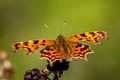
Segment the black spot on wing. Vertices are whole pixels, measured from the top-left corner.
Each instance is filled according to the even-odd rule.
[[[44,46],[46,45],[44,44],[39,44]]]
[[[78,51],[76,48],[75,51]]]
[[[39,41],[40,40],[34,40],[34,44],[37,44]]]
[[[47,53],[43,51],[45,50],[50,51],[50,47],[48,46],[45,47],[45,48],[40,51],[40,53]]]
[[[14,45],[15,49],[19,49],[18,45],[20,45],[20,43],[17,43]]]
[[[28,41],[26,41],[22,43],[24,44],[22,45],[28,46]]]
[[[75,47],[80,47],[84,44],[77,42],[74,43],[78,46]]]
[[[82,43],[78,43],[78,45],[80,48],[83,44]]]
[[[53,54],[56,54],[56,52],[53,52]]]
[[[47,53],[43,53],[49,55],[51,54],[49,52],[45,52]]]
[[[53,51],[53,49],[49,49],[52,51]]]
[[[29,48],[27,48],[28,52],[29,53],[33,51]]]
[[[79,38],[77,35],[74,35],[74,37]]]
[[[105,37],[105,33],[101,31],[99,31],[96,33],[102,34],[103,37]]]
[[[85,49],[86,48],[81,48],[80,51],[84,51]]]
[[[84,34],[86,33],[80,34],[82,37],[88,37]]]
[[[50,47],[48,46],[44,48],[49,51],[50,49]]]
[[[82,40],[82,38],[78,39],[81,40]]]
[[[43,40],[43,43],[45,43],[45,40]]]
[[[88,48],[90,47],[88,45],[84,45],[86,50]]]
[[[92,34],[90,35],[95,36],[95,33],[93,32],[89,32],[89,34]]]
[[[78,48],[78,46],[74,47],[77,48]]]
[[[79,50],[83,51],[89,48],[89,46],[78,42],[74,43],[76,44],[75,48],[82,47],[83,44],[85,46]],[[76,49],[75,51],[77,51]]]

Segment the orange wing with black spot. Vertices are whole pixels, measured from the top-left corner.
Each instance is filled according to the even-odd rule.
[[[54,40],[31,40],[29,41],[24,42],[20,42],[13,44],[13,45],[14,52],[16,52],[16,50],[23,48],[27,49],[28,51],[27,55],[28,54],[30,54],[35,52],[36,50],[37,49],[41,47],[52,45],[54,44]]]
[[[63,55],[61,55],[57,52],[56,47],[50,46],[48,46],[46,47],[39,52],[41,53],[40,56],[41,60],[43,58],[44,60],[44,58],[48,59],[51,63],[55,62],[57,60],[63,59]]]
[[[76,58],[80,57],[80,58],[85,60],[86,62],[87,60],[86,55],[89,53],[93,53],[93,52],[89,46],[81,43],[75,42],[72,46],[72,58]]]
[[[101,43],[98,39],[102,37],[106,38],[107,40],[108,38],[106,32],[102,31],[95,31],[93,32],[88,32],[80,34],[74,35],[68,38],[68,39],[73,41],[74,42],[87,41],[88,41],[92,42],[96,44],[100,44]]]

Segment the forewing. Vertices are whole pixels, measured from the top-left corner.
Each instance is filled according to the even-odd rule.
[[[86,62],[87,60],[86,55],[89,53],[93,53],[93,52],[89,46],[81,43],[75,42],[73,46],[72,44],[72,56],[73,58],[77,58],[80,57],[80,58],[85,60]]]
[[[52,40],[31,40],[29,41],[23,42],[19,42],[12,45],[14,46],[12,46],[14,50],[15,53],[16,51],[16,50],[24,48],[28,50],[28,53],[26,54],[34,53],[36,50],[37,49],[41,47],[47,46],[50,45],[51,45],[55,42]]]
[[[106,32],[102,31],[95,31],[93,32],[88,32],[80,34],[77,34],[70,37],[68,39],[73,41],[74,42],[87,41],[88,41],[92,42],[96,44],[100,44],[101,43],[98,39],[102,37],[106,38],[107,40],[108,38]]]
[[[41,55],[40,53],[40,58],[42,59],[46,58],[47,59],[52,63],[56,61],[57,60],[63,59],[63,56],[58,53],[56,49],[57,48],[52,46],[48,46],[46,47],[40,51]]]

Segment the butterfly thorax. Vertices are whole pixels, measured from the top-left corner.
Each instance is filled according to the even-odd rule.
[[[60,54],[61,56],[62,54],[65,58],[69,58],[70,56],[71,50],[67,40],[65,40],[65,38],[61,35],[59,35],[56,39],[56,46],[57,50]]]
[[[62,35],[59,35],[56,39],[56,44],[59,45],[64,45],[65,39]]]

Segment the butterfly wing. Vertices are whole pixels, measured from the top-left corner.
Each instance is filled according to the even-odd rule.
[[[41,55],[40,53],[40,58],[42,59],[46,58],[47,59],[52,63],[56,61],[57,60],[63,59],[63,55],[60,55],[56,49],[57,48],[52,46],[48,46],[46,47],[40,51]]]
[[[41,47],[42,47],[54,44],[54,40],[32,40],[24,42],[20,42],[13,44],[14,53],[15,51],[16,53],[16,50],[23,48],[27,49],[28,51],[28,53],[26,54],[34,53],[36,50],[37,49]]]
[[[87,60],[86,55],[89,53],[93,53],[93,52],[89,46],[81,43],[75,42],[72,46],[72,58],[76,58],[80,57],[80,58],[85,60],[86,62]]]
[[[71,61],[72,58],[76,58],[80,57],[80,58],[85,60],[86,61],[87,61],[86,54],[90,53],[94,53],[93,52],[88,45],[83,44],[81,43],[76,42],[72,45],[71,46],[72,52],[70,56],[70,59],[67,60]],[[56,61],[57,60],[67,59],[64,57],[66,56],[61,55],[57,52],[56,47],[50,46],[48,46],[46,47],[40,51],[41,55],[40,53],[40,58],[42,59],[46,58],[47,59],[52,63]]]
[[[88,32],[80,34],[74,35],[69,37],[68,39],[73,41],[74,42],[87,41],[88,41],[92,42],[96,44],[100,44],[101,43],[98,39],[102,37],[109,39],[108,38],[106,32],[102,31],[96,31],[92,32]]]

